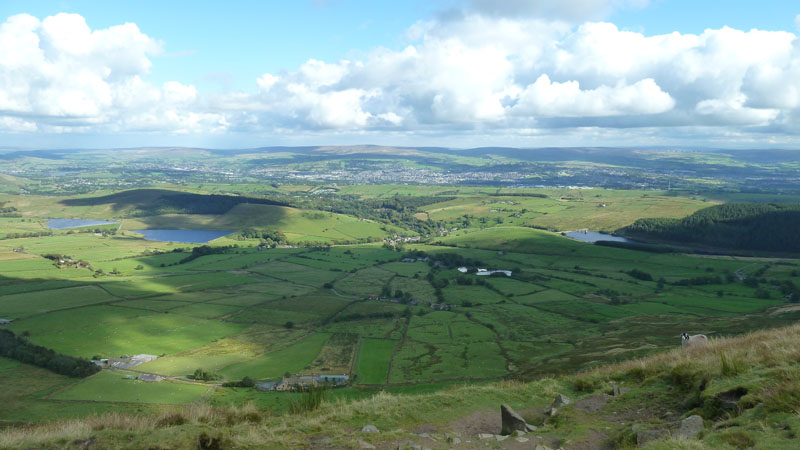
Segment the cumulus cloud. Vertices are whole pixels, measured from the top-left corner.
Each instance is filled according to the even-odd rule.
[[[156,85],[145,80],[152,67],[151,57],[162,52],[160,43],[130,23],[93,31],[79,15],[61,14],[40,20],[28,15],[11,16],[0,27],[0,132],[137,131],[171,133],[292,133],[298,130],[319,133],[395,132],[410,135],[432,132],[464,135],[491,130],[507,135],[532,136],[555,130],[603,130],[638,129],[644,136],[671,127],[704,127],[728,135],[764,130],[796,133],[800,111],[800,41],[793,33],[725,28],[694,34],[675,33],[651,36],[623,30],[608,22],[569,23],[587,18],[575,11],[603,11],[632,1],[584,0],[577,2],[493,2],[474,0],[460,15],[413,24],[414,41],[400,49],[373,48],[358,60],[325,61],[311,58],[298,67],[275,73],[264,73],[253,82],[251,91],[208,95],[179,80]]]
[[[167,123],[170,131],[198,130],[204,119],[196,112],[198,95],[194,87],[175,81],[157,87],[142,80],[152,67],[150,57],[161,52],[161,43],[141,32],[135,24],[129,23],[92,31],[81,15],[61,13],[41,20],[26,14],[12,16],[0,25],[0,127],[5,130],[66,132],[71,131],[121,131],[130,125],[139,130],[157,126],[162,130]]]

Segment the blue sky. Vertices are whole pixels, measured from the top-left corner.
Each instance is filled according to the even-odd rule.
[[[342,0],[282,2],[250,1],[210,2],[168,1],[109,2],[5,0],[0,6],[0,18],[7,33],[0,32],[0,51],[32,45],[25,37],[36,36],[38,44],[24,52],[37,57],[0,60],[0,134],[9,145],[52,146],[206,145],[224,147],[277,144],[374,143],[413,145],[622,145],[794,146],[799,128],[800,86],[794,86],[800,46],[793,40],[800,6],[791,1],[579,0],[573,2],[508,0],[501,7],[489,0],[376,2]],[[652,38],[670,33],[670,39]],[[749,33],[753,28],[770,33]]]

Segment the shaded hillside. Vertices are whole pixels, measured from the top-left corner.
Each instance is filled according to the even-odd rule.
[[[69,199],[62,200],[60,203],[67,206],[96,206],[109,205],[117,216],[138,217],[168,214],[210,214],[215,215],[224,214],[235,206],[243,203],[252,204],[287,206],[287,204],[269,199],[227,195],[210,194],[210,195],[159,189],[135,189],[103,196]]]
[[[633,224],[620,230],[621,234],[640,239],[734,250],[762,251],[788,253],[800,253],[800,204],[751,204],[733,203],[714,206],[699,211],[682,219],[659,218],[638,220]]]

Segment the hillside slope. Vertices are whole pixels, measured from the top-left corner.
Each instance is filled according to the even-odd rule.
[[[792,253],[800,252],[800,235],[796,226],[800,221],[800,204],[755,204],[729,203],[703,209],[682,219],[661,218],[657,219],[640,219],[633,224],[620,230],[621,234],[645,240],[652,240],[733,250],[747,250]]]
[[[543,379],[529,383],[509,382],[458,387],[430,394],[412,395],[378,394],[366,400],[324,403],[315,411],[277,416],[251,407],[217,408],[203,404],[163,412],[156,416],[134,416],[112,415],[1,431],[0,448],[402,448],[409,441],[428,448],[533,448],[538,444],[552,448],[579,449],[634,448],[638,446],[650,449],[723,449],[754,448],[775,449],[796,448],[796,434],[800,427],[800,325],[729,338],[712,339],[707,346],[680,348],[647,358],[599,368],[573,376]],[[539,429],[523,436],[499,437],[501,402],[509,405]],[[675,437],[682,422],[694,423],[699,434],[688,439]],[[564,394],[572,401],[552,415],[548,413],[556,395]],[[378,427],[379,433],[360,432],[367,423]],[[642,445],[645,438],[661,436]]]

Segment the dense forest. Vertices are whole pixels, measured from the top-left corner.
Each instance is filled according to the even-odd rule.
[[[637,220],[634,224],[619,230],[620,233],[637,239],[663,241],[689,245],[693,244],[724,249],[789,253],[800,253],[800,204],[754,204],[732,203],[705,208],[683,219],[654,218]]]

